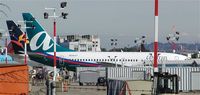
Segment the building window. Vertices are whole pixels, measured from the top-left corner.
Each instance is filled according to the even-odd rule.
[[[74,48],[75,51],[78,51],[78,48]]]

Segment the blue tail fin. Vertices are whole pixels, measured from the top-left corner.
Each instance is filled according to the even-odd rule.
[[[22,15],[25,22],[26,20],[26,27],[30,27],[26,29],[27,31],[28,39],[29,37],[31,51],[36,52],[53,52],[54,48],[53,46],[54,42],[51,38],[43,28],[33,16],[29,13],[23,13]],[[64,48],[57,44],[56,45],[56,50],[57,52],[64,51],[74,51],[67,48]]]

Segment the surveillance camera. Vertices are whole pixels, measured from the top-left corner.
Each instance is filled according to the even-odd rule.
[[[66,7],[67,3],[68,2],[61,2],[60,7],[62,8]]]
[[[63,19],[67,19],[67,17],[68,13],[66,13],[62,12],[61,17],[62,15]]]
[[[49,16],[47,12],[45,12],[44,15],[44,19],[48,19],[48,15]]]

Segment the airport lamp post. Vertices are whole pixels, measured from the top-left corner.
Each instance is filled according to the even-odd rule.
[[[177,31],[173,31],[176,33],[174,34],[168,34],[170,35],[166,37],[166,38],[168,42],[171,46],[172,48],[172,52],[175,53],[176,51],[176,45],[175,41],[177,41],[178,43],[180,33]],[[173,27],[175,27],[174,25]]]
[[[112,45],[115,52],[115,48],[117,45],[117,39],[110,39],[111,41],[111,47]]]
[[[8,60],[7,55],[7,37],[9,36],[7,32],[5,33],[1,36],[5,37],[5,45],[3,49],[5,49],[5,63],[8,64],[8,62],[7,58]],[[2,30],[5,31],[7,30]]]
[[[69,14],[67,13],[62,12],[61,15],[61,16],[56,15],[56,8],[44,8],[47,10],[53,10],[53,15],[52,16],[48,16],[50,15],[46,12],[44,12],[44,19],[53,18],[54,19],[53,26],[54,41],[54,73],[53,80],[55,83],[56,79],[56,64],[57,66],[56,61],[56,18],[63,17],[61,18],[66,19],[66,16]],[[65,8],[67,4],[67,2],[62,2],[60,5],[61,9]],[[53,88],[53,94],[55,95],[55,88]]]
[[[5,59],[7,65],[8,62],[7,59],[7,36],[5,39],[5,49],[6,61]]]
[[[142,51],[141,48],[142,50],[141,45],[145,43],[145,38],[147,37],[143,36],[140,38],[136,38],[136,40],[134,40],[134,42],[137,46],[138,49],[138,43],[140,46],[139,45],[140,51],[139,49],[140,53]]]
[[[93,41],[93,44],[94,52],[97,52],[96,48],[98,47],[98,42],[97,41]]]
[[[28,28],[34,29],[34,27],[26,27],[26,23],[32,23],[32,21],[17,21],[25,24],[24,25],[23,27],[19,24],[18,23],[18,28],[23,29],[25,29],[24,33],[25,34],[21,36],[24,36],[24,40],[23,37],[22,38],[24,41],[24,64],[27,64],[27,38],[26,29],[30,29]]]
[[[6,57],[5,60],[7,65],[7,40],[8,34],[6,32],[4,36],[5,36],[5,54],[6,52],[5,57]],[[10,7],[7,5],[3,3],[0,3],[0,6],[6,7],[9,11],[11,11]],[[7,17],[8,17],[7,13],[2,10],[0,10],[0,13],[2,13]]]
[[[8,64],[7,51],[7,40],[8,34],[6,33],[4,34],[5,38],[5,60],[6,64]]]
[[[115,66],[116,67],[117,67],[116,58],[118,56],[114,56]]]

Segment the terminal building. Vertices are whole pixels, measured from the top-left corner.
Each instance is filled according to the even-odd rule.
[[[99,52],[101,51],[100,44],[100,38],[99,40],[98,36],[94,35],[68,35],[64,36],[58,36],[57,43],[60,44],[60,45],[73,50],[81,52]]]

